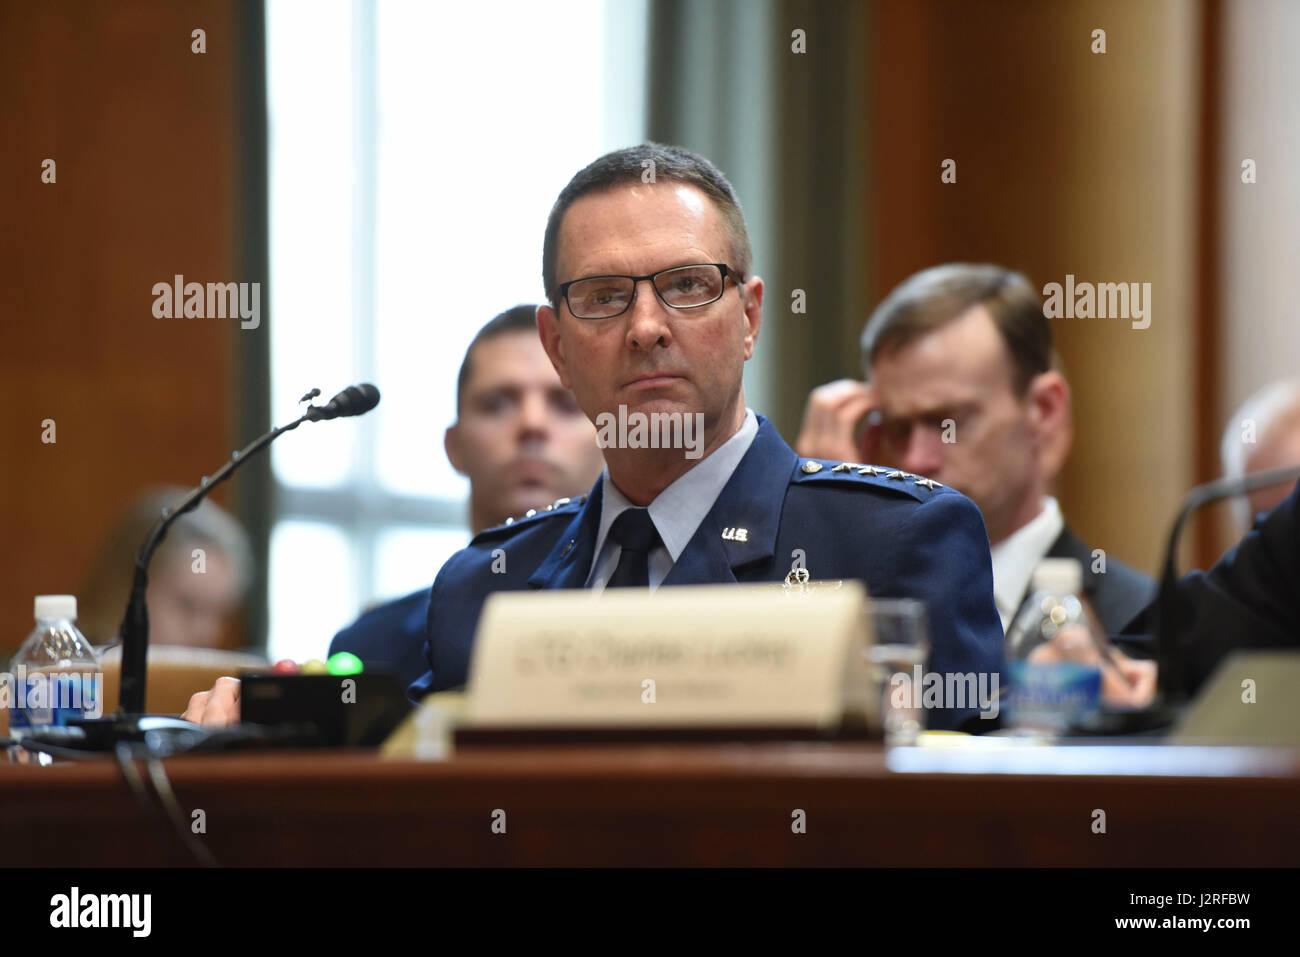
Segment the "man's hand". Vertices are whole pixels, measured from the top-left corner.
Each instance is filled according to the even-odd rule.
[[[223,727],[240,722],[240,702],[241,684],[238,679],[230,677],[220,677],[210,691],[196,693],[191,698],[187,709],[180,718],[208,727]]]
[[[1063,628],[1050,640],[1031,651],[1027,660],[1036,663],[1067,661],[1098,665],[1101,672],[1101,700],[1106,707],[1122,709],[1137,709],[1149,706],[1156,696],[1157,662],[1129,658],[1117,649],[1108,646],[1108,654],[1103,656],[1096,642],[1084,626],[1068,626]]]
[[[876,408],[875,396],[871,386],[855,380],[841,379],[817,387],[810,394],[806,404],[800,432],[795,444],[799,456],[851,462],[870,462],[874,457],[874,430],[869,430],[865,441],[861,441],[858,432],[861,421]]]

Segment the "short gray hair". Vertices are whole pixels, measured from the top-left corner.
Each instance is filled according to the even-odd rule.
[[[1271,429],[1282,420],[1300,413],[1300,379],[1286,379],[1270,383],[1253,393],[1242,403],[1228,420],[1221,439],[1220,454],[1224,477],[1238,478],[1245,474],[1249,443],[1243,442],[1242,423],[1253,420],[1256,443],[1262,442]],[[1253,517],[1250,513],[1248,501],[1242,496],[1232,498],[1231,507],[1234,519],[1240,528],[1249,529]]]

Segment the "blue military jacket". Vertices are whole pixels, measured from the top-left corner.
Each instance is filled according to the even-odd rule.
[[[912,597],[927,604],[931,645],[930,671],[1001,674],[1003,634],[993,599],[990,548],[982,518],[976,506],[962,494],[908,473],[798,458],[770,422],[760,415],[758,434],[662,585],[784,581],[798,560],[813,580],[858,579],[873,597]],[[590,494],[481,533],[443,566],[431,589],[426,653],[430,670],[409,688],[412,699],[465,684],[479,615],[487,594],[501,590],[584,587],[592,564],[601,506],[601,482]],[[952,727],[974,712],[966,708],[962,713],[932,712],[930,727]],[[746,529],[743,542],[734,532],[724,540],[726,529]]]

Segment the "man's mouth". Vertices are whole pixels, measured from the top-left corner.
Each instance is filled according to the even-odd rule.
[[[651,389],[666,386],[682,379],[684,377],[664,372],[655,372],[639,375],[626,384],[624,388],[635,389]]]
[[[551,464],[544,459],[532,458],[521,458],[512,463],[510,469],[518,483],[522,485],[541,485],[546,483],[550,480],[553,470]]]

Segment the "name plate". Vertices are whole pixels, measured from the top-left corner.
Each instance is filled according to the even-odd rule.
[[[581,590],[497,593],[484,604],[470,669],[463,728],[757,729],[768,728],[832,730],[847,722],[874,730],[880,724],[880,693],[872,691],[866,652],[870,639],[865,588],[857,582],[844,582],[838,587],[818,590],[763,586],[680,586],[655,590],[619,589],[598,593]]]

